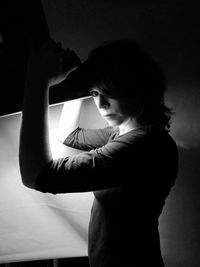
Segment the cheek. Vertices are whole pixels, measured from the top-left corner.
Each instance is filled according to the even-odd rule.
[[[126,113],[127,115],[127,112],[125,106],[118,101],[116,100],[112,100],[111,106],[112,106],[113,111],[114,111],[118,114],[124,116]]]
[[[111,99],[110,102],[110,104],[113,110],[120,111],[121,109],[121,107],[119,106],[121,106],[119,101],[115,100],[116,99]]]
[[[121,102],[119,109],[120,107],[120,111],[123,112],[121,113],[127,116],[132,116],[132,112],[131,111],[133,108],[133,103],[131,103],[127,101],[122,103]]]

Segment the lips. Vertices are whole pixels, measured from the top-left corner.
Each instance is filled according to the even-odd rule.
[[[115,114],[105,114],[104,117],[110,117],[115,116]]]

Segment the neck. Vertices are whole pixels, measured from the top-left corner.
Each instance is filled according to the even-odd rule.
[[[138,123],[137,122],[134,118],[129,118],[120,125],[119,126],[119,135],[121,135],[126,134],[126,133],[139,127]]]

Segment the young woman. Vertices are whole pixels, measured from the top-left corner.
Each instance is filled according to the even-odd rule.
[[[29,63],[25,89],[21,128],[19,157],[22,180],[26,186],[41,191],[55,194],[61,193],[94,191],[94,199],[88,233],[88,254],[91,267],[118,267],[135,266],[139,267],[154,266],[163,267],[164,265],[161,254],[158,226],[158,220],[163,208],[164,204],[177,175],[178,161],[177,148],[175,143],[169,134],[171,112],[164,102],[164,95],[166,87],[163,73],[159,66],[146,52],[142,47],[132,40],[122,40],[106,43],[93,50],[84,63],[80,65],[80,60],[72,50],[65,50],[53,41],[48,42],[37,52],[32,52]],[[101,129],[81,129],[77,123],[81,106],[81,100],[77,105],[76,114],[71,114],[75,119],[65,122],[71,132],[67,132],[64,144],[85,151],[75,156],[67,156],[53,161],[49,145],[48,120],[48,97],[49,87],[63,80],[72,70],[75,78],[82,84],[82,88],[91,94],[101,115],[108,121],[108,127]],[[63,68],[63,58],[66,62]]]

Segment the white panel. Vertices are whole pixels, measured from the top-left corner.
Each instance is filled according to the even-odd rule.
[[[21,113],[0,118],[0,241],[0,263],[38,259],[57,258],[87,255],[87,232],[90,213],[93,197],[93,193],[67,194],[54,195],[41,193],[27,188],[22,184],[19,170],[18,161],[19,134],[21,117]],[[79,152],[72,149],[68,149],[57,140],[57,132],[59,119],[63,104],[51,107],[50,111],[51,139],[51,146],[55,157],[61,156],[66,153],[71,154]],[[90,108],[95,109],[91,101],[87,100],[85,109],[94,115],[94,120],[98,120],[99,116],[95,110],[91,112]],[[84,124],[84,118],[82,117],[82,124]]]

